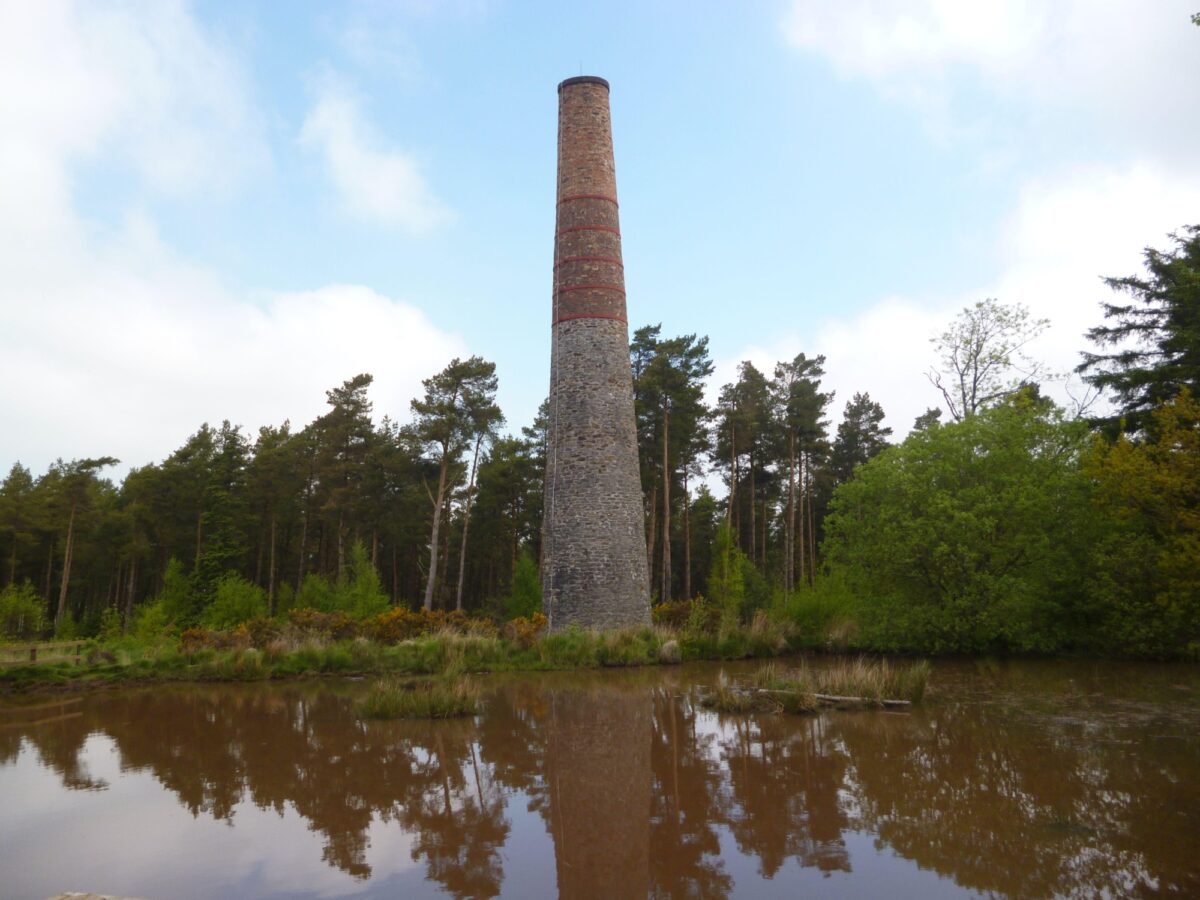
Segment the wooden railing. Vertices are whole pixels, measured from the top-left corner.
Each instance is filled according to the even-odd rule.
[[[42,663],[72,661],[77,665],[82,662],[84,642],[78,641],[60,641],[58,642],[40,642],[0,644],[0,668],[5,668]]]

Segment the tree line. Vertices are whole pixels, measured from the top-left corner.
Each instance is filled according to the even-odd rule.
[[[992,577],[1003,536],[1035,527],[1018,514],[1035,507],[1065,529],[1064,497],[1043,508],[1024,495],[1008,497],[1012,507],[967,513],[951,507],[971,496],[971,485],[954,483],[970,472],[983,496],[1001,497],[994,484],[1047,486],[1058,476],[1035,468],[1055,459],[1079,478],[1087,504],[1103,493],[1103,467],[1149,465],[1135,454],[1190,434],[1188,395],[1200,381],[1200,229],[1188,228],[1168,251],[1146,250],[1146,274],[1108,281],[1131,302],[1106,304],[1079,372],[1114,401],[1112,413],[1089,419],[1057,409],[1040,394],[1047,372],[1026,354],[1029,342],[1048,325],[1019,305],[986,300],[965,309],[934,342],[936,361],[928,376],[943,405],[918,417],[906,442],[892,449],[882,407],[864,391],[846,399],[837,429],[829,428],[835,394],[823,388],[826,357],[801,353],[765,372],[745,361],[709,405],[704,390],[713,370],[706,336],[664,336],[659,325],[637,328],[629,343],[652,589],[660,603],[709,594],[716,552],[736,552],[747,609],[765,608],[845,584],[915,630],[903,584],[928,597],[953,597],[931,616],[941,622],[969,595],[996,617],[995,599],[979,583]],[[57,462],[39,477],[17,462],[0,485],[0,584],[35,598],[55,627],[94,629],[106,608],[128,620],[139,606],[168,591],[179,625],[199,621],[230,575],[260,591],[271,614],[368,577],[386,603],[501,614],[535,607],[547,422],[544,406],[531,425],[505,432],[493,363],[473,357],[455,361],[426,380],[406,422],[375,417],[366,373],[327,391],[327,412],[303,427],[265,425],[253,436],[229,422],[203,425],[164,461],[134,469],[118,484],[104,476],[112,457]],[[1195,521],[1184,517],[1175,568],[1197,561]],[[1175,475],[1184,508],[1195,516],[1198,478],[1188,470]],[[1084,542],[1118,556],[1126,545],[1095,533]],[[1036,565],[1028,547],[1004,565],[1023,572]],[[964,454],[953,472],[920,466]],[[958,520],[956,542],[930,526]],[[707,486],[715,475],[726,487],[720,499]],[[998,463],[1005,447],[1013,450],[1006,468]]]

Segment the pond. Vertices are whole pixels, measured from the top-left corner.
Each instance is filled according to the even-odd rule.
[[[393,896],[516,897],[774,897],[789,895],[858,897],[1200,895],[1200,667],[1142,664],[983,661],[935,663],[927,702],[909,712],[828,711],[816,716],[722,716],[699,706],[697,687],[755,668],[742,664],[483,677],[485,700],[478,717],[440,722],[363,722],[352,707],[365,684],[342,681],[160,687],[9,699],[0,708],[0,897],[41,899],[68,889],[152,898]]]

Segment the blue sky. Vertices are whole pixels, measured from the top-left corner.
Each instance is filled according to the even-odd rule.
[[[53,458],[113,453],[132,466],[163,458],[202,422],[229,418],[247,428],[319,415],[325,390],[362,370],[376,374],[376,413],[404,419],[420,381],[457,355],[476,353],[498,362],[502,404],[514,428],[529,421],[547,386],[557,81],[582,72],[609,78],[631,325],[662,322],[665,332],[709,334],[720,386],[742,358],[766,368],[799,352],[824,353],[838,411],[856,389],[881,401],[897,434],[938,397],[923,376],[934,360],[929,340],[964,305],[987,296],[1024,304],[1053,323],[1033,351],[1057,370],[1070,369],[1107,293],[1097,276],[1137,271],[1141,248],[1200,218],[1200,35],[1189,2],[872,0],[723,3],[538,3],[413,0],[389,3],[0,3],[0,422],[0,466],[19,459],[40,472]]]

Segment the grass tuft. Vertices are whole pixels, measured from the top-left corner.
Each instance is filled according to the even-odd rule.
[[[364,697],[356,703],[357,714],[366,719],[443,719],[476,714],[479,703],[479,691],[465,680],[450,682],[415,682],[386,678],[375,682]]]

